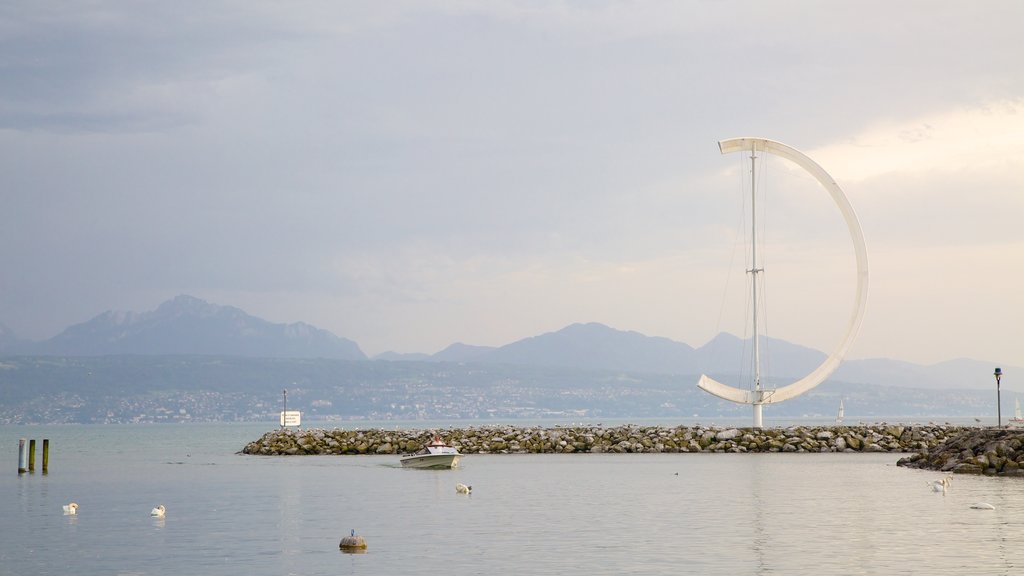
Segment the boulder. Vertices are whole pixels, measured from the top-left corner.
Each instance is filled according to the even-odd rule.
[[[721,431],[714,434],[714,439],[718,441],[732,440],[740,436],[740,431],[734,428],[729,429]]]

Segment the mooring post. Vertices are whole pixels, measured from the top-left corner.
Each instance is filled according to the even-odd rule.
[[[26,439],[22,438],[19,441],[19,454],[18,473],[21,474],[25,473],[26,471],[27,450]]]
[[[42,471],[43,475],[48,473],[48,460],[49,444],[49,440],[44,438],[42,446]]]
[[[28,468],[29,472],[34,472],[35,468],[35,462],[36,442],[35,438],[29,441],[29,447]]]

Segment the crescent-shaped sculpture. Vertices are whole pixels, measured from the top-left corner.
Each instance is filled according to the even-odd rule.
[[[701,376],[698,387],[720,398],[739,403],[754,404],[756,410],[758,405],[779,402],[793,398],[812,389],[821,383],[835,371],[852,344],[861,325],[866,306],[868,290],[868,271],[867,252],[861,228],[853,208],[839,186],[823,168],[810,158],[794,148],[770,139],[744,137],[720,141],[719,146],[722,154],[748,150],[754,153],[762,151],[786,158],[807,171],[827,190],[839,208],[846,223],[855,248],[857,271],[857,282],[854,306],[845,335],[839,344],[820,366],[803,378],[789,385],[773,390],[744,390],[721,383],[705,375]],[[760,427],[759,410],[755,412],[755,426]]]

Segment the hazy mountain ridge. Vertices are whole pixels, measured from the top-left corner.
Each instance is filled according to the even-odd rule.
[[[2,350],[9,354],[71,356],[93,356],[128,354],[151,355],[182,355],[195,354],[298,358],[320,357],[348,360],[362,360],[367,359],[356,343],[305,323],[277,324],[249,315],[236,307],[216,305],[185,294],[160,304],[156,310],[141,313],[113,311],[105,312],[86,322],[71,326],[53,338],[39,342],[21,342]]]
[[[858,359],[844,361],[831,379],[848,382],[861,382],[887,386],[933,389],[990,389],[996,387],[993,372],[998,363],[967,359],[955,359],[931,365],[922,365],[891,359]],[[1024,374],[1024,369],[1005,365],[1001,368],[1008,374]],[[1003,379],[1002,387],[1023,388],[1024,386],[1014,385],[1012,377]]]
[[[720,334],[699,349],[664,338],[650,337],[631,331],[621,331],[598,323],[572,324],[561,330],[523,339],[498,348],[478,347],[456,344],[427,358],[420,356],[410,358],[379,356],[374,359],[464,362],[556,367],[658,374],[709,374],[729,383],[746,367],[748,375],[752,352],[751,342],[726,333]],[[830,380],[843,382],[926,389],[987,389],[993,386],[993,363],[961,358],[928,366],[890,359],[845,360]],[[761,337],[761,346],[765,359],[763,371],[766,378],[785,386],[783,380],[799,378],[811,372],[828,357],[824,352],[777,339]],[[1021,369],[1003,367],[1005,372],[1022,373]]]
[[[426,358],[435,361],[462,362],[473,362],[495,350],[494,347],[468,345],[461,343],[454,343],[443,350]]]
[[[304,323],[273,324],[236,309],[181,295],[150,312],[106,312],[47,341],[29,344],[34,353],[3,348],[0,360],[0,424],[63,422],[176,422],[218,420],[273,420],[280,408],[281,388],[288,388],[289,404],[311,419],[373,419],[378,420],[592,418],[685,418],[747,415],[749,408],[715,398],[695,387],[700,372],[738,386],[747,386],[739,366],[749,366],[751,342],[723,333],[697,349],[686,344],[594,323],[576,324],[496,348],[455,343],[434,355],[388,353],[369,361],[355,343]],[[930,366],[885,359],[848,361],[824,384],[793,400],[770,407],[769,417],[833,417],[841,399],[850,417],[876,420],[890,415],[932,418],[984,416],[993,411],[991,365],[964,358]],[[826,356],[823,352],[765,337],[760,342],[769,359],[763,374],[766,388],[783,386],[813,370]],[[26,343],[3,330],[0,346],[26,347]],[[1018,396],[1004,381],[1004,414]],[[1008,375],[1024,371],[1003,366]]]
[[[184,294],[165,302],[149,313],[107,311],[86,322],[71,326],[57,336],[41,342],[22,341],[0,324],[0,355],[60,356],[147,355],[212,355],[277,358],[320,358],[346,360],[368,360],[356,343],[305,323],[275,324],[250,315],[235,307],[214,304]],[[665,338],[647,336],[638,332],[618,330],[599,323],[577,323],[560,330],[522,339],[500,347],[476,346],[457,342],[434,354],[402,354],[390,352],[375,356],[374,360],[397,362],[447,362],[612,371],[646,374],[692,375],[706,373],[725,382],[739,380],[738,375],[750,372],[751,342],[723,332],[699,348]],[[993,363],[961,358],[929,366],[889,359],[846,360],[830,380],[843,382],[926,389],[991,389]],[[826,358],[826,353],[777,339],[761,337],[764,377],[780,386],[813,370]],[[1008,376],[1024,370],[1003,366]]]
[[[634,331],[620,331],[598,323],[572,324],[558,331],[520,340],[480,355],[473,360],[478,362],[537,365],[671,374],[689,372],[694,363],[694,350],[691,346],[664,338],[646,336]]]

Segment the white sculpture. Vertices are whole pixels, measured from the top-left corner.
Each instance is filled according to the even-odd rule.
[[[722,154],[746,150],[751,152],[752,163],[758,152],[775,154],[793,162],[811,174],[829,193],[841,211],[854,244],[857,269],[857,282],[854,307],[845,335],[837,347],[818,368],[796,382],[774,390],[763,390],[760,380],[760,366],[757,318],[757,274],[764,270],[758,268],[756,248],[756,225],[752,218],[753,241],[752,266],[748,272],[754,274],[753,313],[753,339],[755,372],[753,390],[744,390],[721,383],[703,374],[698,383],[699,388],[723,399],[753,405],[753,426],[759,429],[762,425],[762,405],[788,400],[806,392],[817,386],[835,371],[852,344],[861,324],[866,306],[868,290],[868,273],[867,252],[862,232],[854,210],[839,186],[818,164],[798,150],[776,141],[760,138],[735,138],[718,142]],[[751,189],[753,195],[755,182],[752,175]]]

